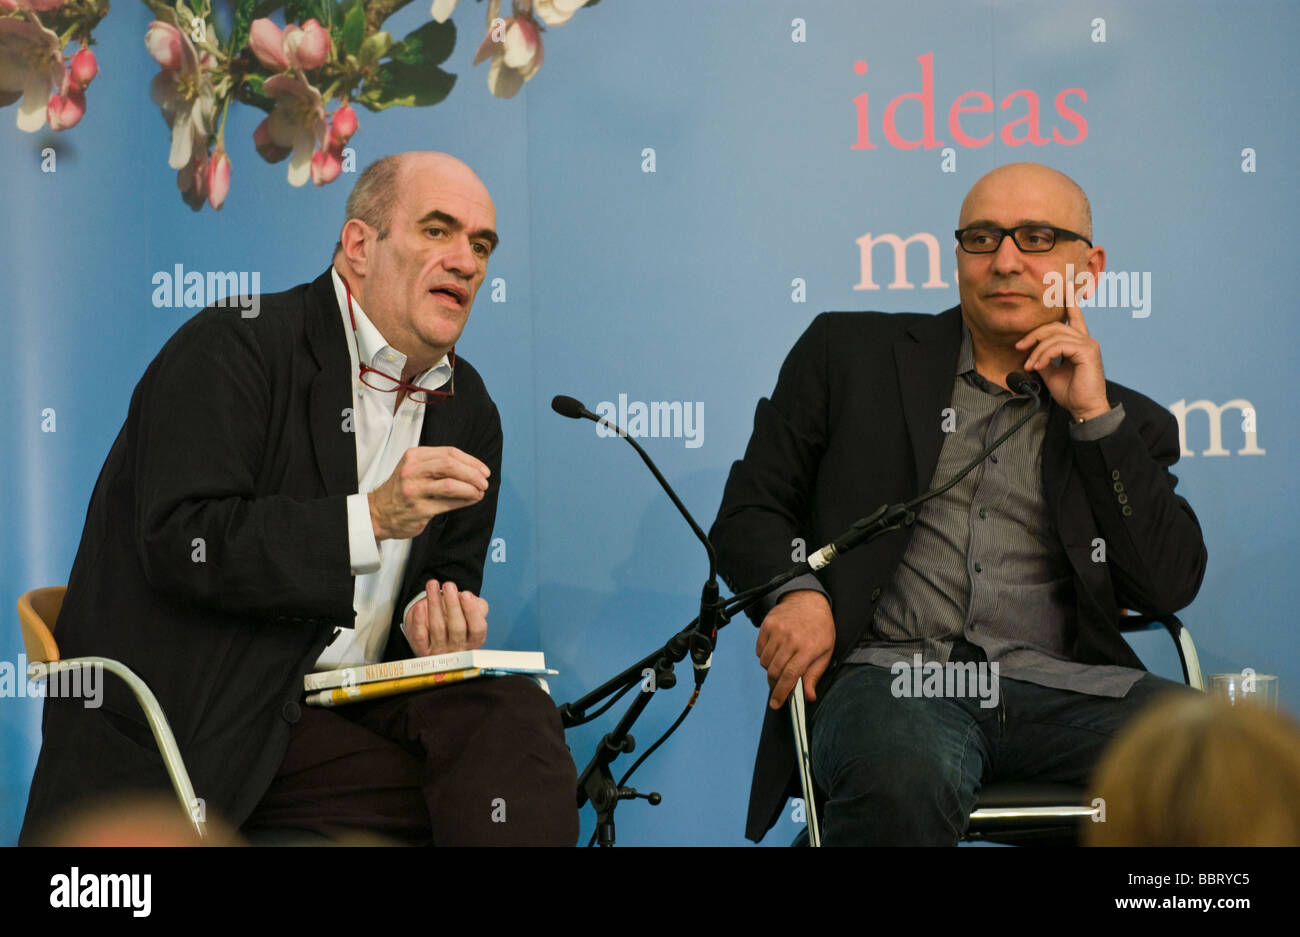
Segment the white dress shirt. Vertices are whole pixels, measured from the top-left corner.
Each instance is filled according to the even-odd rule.
[[[348,496],[347,505],[351,572],[355,575],[354,590],[355,628],[341,630],[316,661],[317,671],[375,663],[382,658],[411,545],[411,540],[387,540],[380,544],[374,536],[367,495],[388,480],[406,450],[418,445],[427,405],[416,402],[406,395],[394,413],[395,393],[379,392],[359,381],[359,361],[400,379],[407,357],[389,344],[364,313],[354,295],[350,305],[356,321],[355,338],[344,285],[336,269],[330,270],[347,340],[351,365],[352,417],[357,463],[358,493]],[[453,370],[447,356],[411,382],[432,391],[449,381]]]

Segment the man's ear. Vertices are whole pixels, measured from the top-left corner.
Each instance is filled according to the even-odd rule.
[[[368,255],[366,238],[371,229],[364,222],[356,218],[348,220],[343,227],[340,237],[342,251],[351,269],[360,277],[364,277],[367,272],[366,263]]]
[[[1089,248],[1085,268],[1089,274],[1087,292],[1083,295],[1091,295],[1095,290],[1096,284],[1105,268],[1105,261],[1106,257],[1104,248],[1100,247]]]
[[[1089,298],[1095,291],[1098,279],[1105,266],[1105,252],[1103,248],[1089,248],[1087,254],[1082,263],[1075,271],[1075,295],[1081,298]],[[1068,322],[1068,309],[1061,321]]]

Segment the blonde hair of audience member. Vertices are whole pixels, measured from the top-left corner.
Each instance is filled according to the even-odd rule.
[[[1104,799],[1105,822],[1084,822],[1084,842],[1089,845],[1184,846],[1261,845],[1300,845],[1300,727],[1289,718],[1252,704],[1233,705],[1204,695],[1181,694],[1152,706],[1114,740],[1098,763],[1089,797]]]
[[[73,812],[39,838],[38,844],[46,846],[110,847],[247,846],[249,842],[223,819],[209,814],[204,825],[206,835],[202,838],[171,796],[129,793],[101,798]],[[342,846],[391,846],[397,844],[387,838],[364,831],[346,831],[319,845]],[[298,831],[286,829],[258,845],[302,845]],[[309,844],[317,844],[314,837]]]
[[[243,839],[227,823],[211,816],[205,824],[206,838],[201,838],[174,798],[144,794],[125,794],[102,798],[74,812],[52,828],[41,839],[41,845],[58,846],[157,846],[244,845]]]

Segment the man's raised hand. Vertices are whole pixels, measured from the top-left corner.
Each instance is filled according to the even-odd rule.
[[[406,449],[388,481],[368,494],[372,527],[377,541],[413,538],[423,531],[429,520],[439,514],[477,503],[488,489],[489,468],[479,460],[454,447],[421,447]]]
[[[1038,372],[1054,400],[1077,419],[1091,419],[1108,411],[1110,407],[1106,394],[1105,379],[1099,344],[1090,334],[1077,303],[1066,306],[1068,321],[1045,324],[1031,331],[1016,342],[1015,347],[1028,353],[1023,370]],[[1052,363],[1059,358],[1060,364]]]

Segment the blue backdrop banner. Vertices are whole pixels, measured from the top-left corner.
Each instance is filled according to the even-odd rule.
[[[958,302],[953,231],[963,195],[991,167],[1029,159],[1066,171],[1087,191],[1109,273],[1084,311],[1110,377],[1166,405],[1178,421],[1183,453],[1174,471],[1203,528],[1210,565],[1196,601],[1180,614],[1197,641],[1204,671],[1278,674],[1282,707],[1297,711],[1300,671],[1290,619],[1298,603],[1295,427],[1288,373],[1300,332],[1285,299],[1295,264],[1288,223],[1299,207],[1293,94],[1300,7],[1286,0],[1121,2],[770,0],[540,2],[532,19],[490,2],[291,3],[255,28],[247,4],[127,3],[77,5],[0,2],[1,283],[12,350],[4,378],[0,606],[11,611],[0,635],[0,843],[16,842],[40,741],[41,699],[29,697],[13,603],[28,588],[67,582],[93,487],[144,368],[178,327],[217,296],[254,308],[255,296],[312,280],[328,267],[354,175],[379,156],[409,149],[447,150],[474,167],[494,197],[501,241],[457,351],[475,363],[500,411],[505,442],[500,505],[482,594],[491,602],[489,647],[545,650],[556,700],[573,699],[653,649],[693,618],[708,565],[702,549],[630,448],[589,422],[566,422],[550,410],[551,396],[565,393],[632,428],[706,529],[785,354],[822,310],[942,311]],[[618,841],[628,844],[739,844],[767,685],[743,618],[722,632],[710,679],[690,718],[633,780],[665,801],[619,809]],[[686,705],[690,679],[656,698],[634,733],[642,750]],[[1132,642],[1149,669],[1177,679],[1178,663],[1166,637],[1142,634]],[[580,770],[612,719],[567,733]],[[787,844],[803,825],[793,805],[764,843]]]

